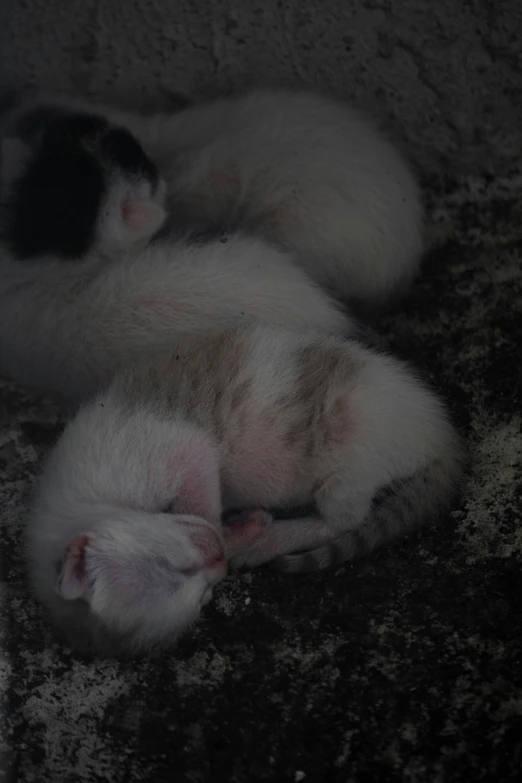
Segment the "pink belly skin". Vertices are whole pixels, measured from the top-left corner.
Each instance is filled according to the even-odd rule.
[[[349,397],[346,393],[340,393],[329,402],[328,409],[317,422],[313,430],[307,428],[303,420],[304,430],[296,437],[290,438],[282,431],[284,426],[274,411],[246,412],[238,416],[236,434],[226,445],[222,462],[222,482],[228,493],[235,498],[238,505],[252,506],[257,505],[272,507],[289,503],[298,504],[310,501],[316,481],[323,469],[327,470],[342,452],[345,446],[353,437],[354,424]]]
[[[250,422],[247,430],[235,439],[232,446],[226,450],[223,467],[223,482],[238,503],[248,505],[275,505],[286,502],[294,495],[299,472],[298,456],[284,441],[277,429],[266,425],[265,420],[261,417]]]

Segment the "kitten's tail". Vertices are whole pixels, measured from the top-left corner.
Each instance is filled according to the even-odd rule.
[[[463,466],[463,451],[456,442],[455,447],[445,459],[437,459],[418,473],[387,488],[377,496],[367,517],[359,527],[342,534],[332,541],[313,550],[277,557],[271,564],[276,570],[289,573],[306,572],[325,569],[363,556],[392,540],[408,533],[449,509],[457,493]]]

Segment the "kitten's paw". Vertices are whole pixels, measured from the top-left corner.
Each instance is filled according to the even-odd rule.
[[[229,518],[224,526],[225,536],[230,547],[234,549],[241,549],[249,546],[261,537],[265,531],[267,526],[273,522],[273,518],[270,513],[259,509],[251,509],[244,511]]]
[[[260,562],[265,562],[266,558],[262,558],[258,563],[259,554],[256,558],[255,553],[263,549],[262,543],[266,538],[268,530],[274,521],[271,514],[260,509],[248,510],[229,518],[223,528],[229,554],[229,565],[233,568],[256,565]]]

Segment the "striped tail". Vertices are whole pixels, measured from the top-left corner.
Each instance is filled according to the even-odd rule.
[[[381,546],[401,536],[409,533],[422,524],[431,521],[449,509],[457,493],[462,470],[462,452],[457,446],[449,459],[434,461],[421,471],[406,479],[395,482],[377,495],[368,516],[358,528],[349,530],[326,544],[312,550],[276,557],[271,565],[275,570],[290,573],[307,572],[325,569],[365,556]]]

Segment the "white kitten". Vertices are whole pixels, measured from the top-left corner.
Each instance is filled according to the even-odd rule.
[[[330,333],[351,332],[351,320],[293,262],[289,254],[256,238],[235,236],[208,244],[162,239],[145,246],[166,217],[162,205],[165,190],[155,168],[131,134],[97,116],[49,106],[32,106],[31,110],[12,113],[4,123],[0,177],[2,196],[0,221],[0,369],[20,381],[76,399],[88,396],[110,378],[118,365],[157,348],[168,346],[178,333],[230,327],[251,321]]]
[[[101,653],[143,650],[171,640],[195,619],[213,584],[225,575],[220,517],[222,508],[252,508],[223,529],[232,566],[253,566],[270,561],[286,571],[325,567],[362,554],[432,519],[450,504],[460,475],[461,446],[439,400],[402,363],[348,341],[308,336],[267,328],[253,327],[233,332],[173,340],[171,350],[145,363],[130,367],[105,392],[84,408],[67,428],[48,463],[27,532],[35,591],[76,646]],[[317,513],[303,520],[274,520],[259,507],[292,507],[315,502]]]
[[[423,210],[417,181],[405,159],[368,118],[347,105],[312,93],[283,90],[254,90],[244,95],[224,98],[168,115],[144,118],[115,114],[134,131],[168,183],[168,200],[173,210],[217,223],[247,226],[296,253],[296,259],[311,277],[343,298],[378,305],[408,285],[418,268],[423,249]]]

